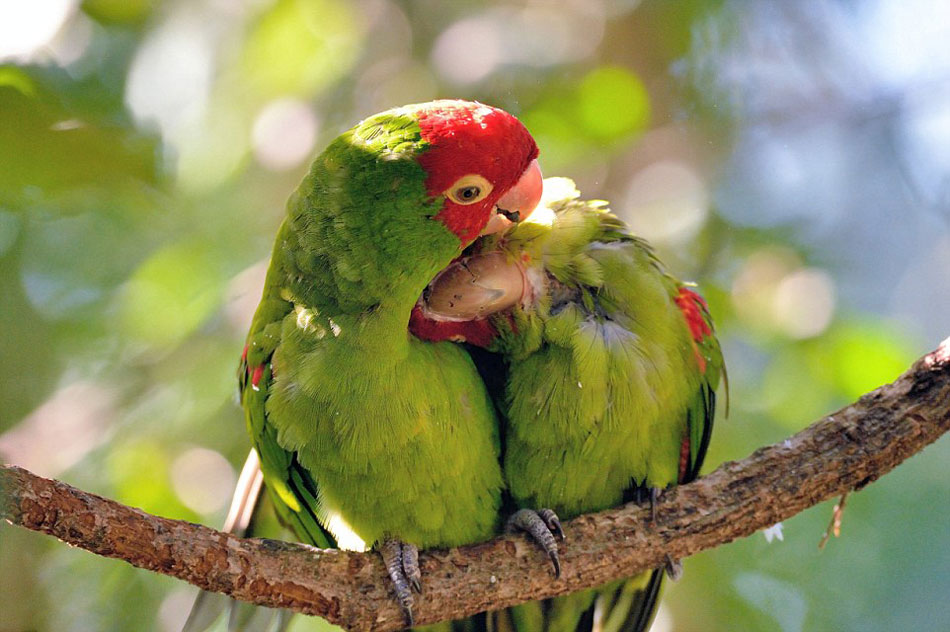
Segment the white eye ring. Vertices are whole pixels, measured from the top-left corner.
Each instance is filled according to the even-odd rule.
[[[476,203],[483,200],[491,193],[493,186],[487,179],[478,174],[468,174],[460,178],[447,189],[444,194],[455,203],[462,205],[468,205]]]

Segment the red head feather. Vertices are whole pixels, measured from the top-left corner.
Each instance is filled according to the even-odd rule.
[[[429,104],[417,113],[423,139],[430,145],[419,157],[418,161],[428,174],[426,185],[428,193],[433,196],[440,196],[461,177],[470,174],[480,174],[494,186],[491,193],[478,203],[466,205],[457,204],[447,197],[441,210],[436,216],[466,245],[478,236],[489,220],[494,206],[498,199],[514,186],[538,154],[537,144],[522,123],[505,111],[478,103],[454,100],[443,100]]]

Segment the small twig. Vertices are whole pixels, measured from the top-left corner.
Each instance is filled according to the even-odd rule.
[[[706,477],[664,493],[656,505],[656,520],[650,520],[651,509],[631,504],[604,512],[581,516],[563,525],[568,538],[561,550],[562,576],[552,580],[543,554],[522,537],[508,536],[458,549],[425,551],[419,558],[426,590],[414,607],[416,624],[428,624],[572,592],[663,566],[668,557],[676,560],[757,532],[820,502],[866,486],[950,430],[950,338],[934,352],[920,359],[904,375],[782,442],[759,449],[741,462],[726,462]],[[225,593],[241,600],[318,615],[350,630],[397,630],[405,621],[390,589],[383,564],[377,555],[329,550],[270,540],[240,538],[196,524],[157,517],[8,465],[0,469],[0,516],[12,523],[55,536],[72,545],[179,578],[207,590]]]
[[[841,523],[847,499],[849,495],[850,491],[843,493],[838,503],[833,507],[832,518],[818,546],[819,550],[823,550],[830,537],[833,534],[835,538],[840,537]]]

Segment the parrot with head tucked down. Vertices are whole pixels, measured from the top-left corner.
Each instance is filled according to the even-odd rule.
[[[394,109],[368,118],[337,138],[320,154],[288,203],[287,214],[277,236],[260,304],[255,313],[239,371],[241,399],[253,448],[246,488],[235,495],[234,515],[245,514],[253,507],[258,466],[279,518],[303,541],[326,549],[345,531],[379,549],[411,625],[412,589],[420,590],[419,547],[450,547],[489,539],[497,534],[503,488],[497,420],[493,404],[469,355],[460,345],[421,341],[407,332],[411,311],[426,285],[480,234],[500,229],[530,212],[540,199],[542,183],[534,140],[517,118],[497,108],[464,101],[439,101]]]
[[[702,464],[713,427],[717,388],[724,373],[723,360],[705,301],[687,285],[668,275],[646,242],[629,234],[623,223],[600,202],[582,201],[569,179],[545,179],[545,203],[524,222],[481,239],[433,280],[415,308],[410,329],[421,339],[467,341],[504,419],[504,475],[519,510],[511,519],[517,526],[560,531],[559,521],[634,500],[654,502],[662,489],[695,479]],[[529,603],[499,614],[498,630],[635,632],[650,627],[663,574],[660,569],[631,579],[543,602]],[[680,565],[670,559],[667,571],[675,575]],[[556,544],[551,536],[549,551],[556,560]]]

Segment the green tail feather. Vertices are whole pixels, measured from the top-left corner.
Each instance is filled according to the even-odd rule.
[[[603,600],[600,632],[643,632],[649,629],[656,614],[663,577],[663,569],[658,569],[621,583],[610,595],[602,595],[598,600]]]
[[[649,629],[656,612],[663,576],[662,570],[656,570],[631,579],[612,582],[599,588],[581,591],[552,599],[527,603],[504,610],[487,613],[484,620],[475,618],[466,622],[454,622],[453,625],[483,623],[481,627],[454,627],[445,629],[454,632],[477,630],[494,632],[644,632]]]

